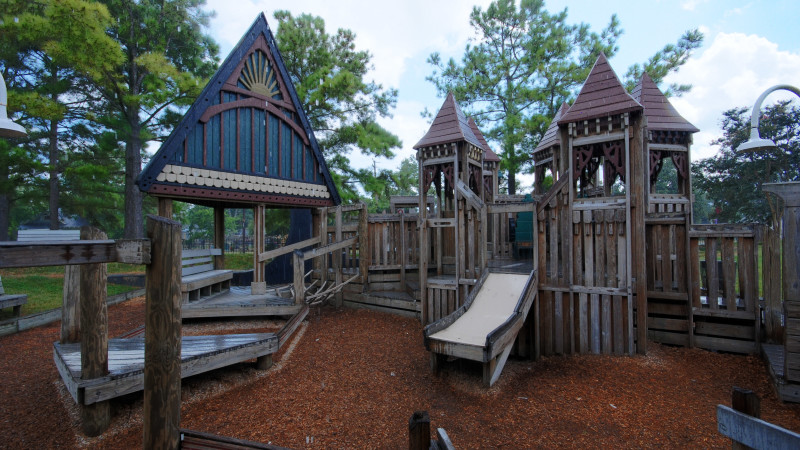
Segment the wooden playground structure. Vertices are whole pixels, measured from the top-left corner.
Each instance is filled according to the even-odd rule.
[[[694,225],[689,160],[694,127],[681,117],[646,74],[632,93],[628,93],[601,54],[574,103],[561,108],[532,156],[536,175],[536,188],[530,197],[501,195],[498,184],[499,160],[472,119],[465,116],[452,95],[448,95],[428,131],[415,146],[419,167],[419,196],[394,198],[389,213],[369,214],[365,205],[343,205],[262,13],[140,176],[140,189],[158,199],[159,216],[148,219],[148,240],[110,242],[95,231],[86,231],[81,241],[4,244],[0,266],[86,264],[81,274],[80,324],[65,314],[62,327],[79,329],[79,338],[54,343],[54,360],[69,391],[82,408],[85,433],[96,436],[109,424],[108,400],[143,388],[154,419],[173,432],[178,428],[180,378],[254,358],[263,369],[312,306],[327,303],[419,317],[425,329],[423,339],[435,371],[451,356],[482,362],[485,386],[495,383],[509,355],[537,359],[541,356],[588,353],[625,355],[646,354],[648,341],[737,353],[768,353],[777,388],[785,400],[800,401],[800,349],[800,307],[781,300],[781,239],[776,230],[756,225]],[[105,330],[104,262],[121,261],[147,265],[147,322],[144,336],[109,339]],[[224,270],[224,208],[252,208],[256,219],[252,285],[232,287],[230,274]],[[238,316],[291,316],[280,333],[180,338],[181,319]],[[216,250],[195,254],[181,251],[180,224],[171,221],[173,199],[214,207]],[[302,237],[276,250],[264,250],[265,211],[269,208],[309,209],[306,219],[292,222]],[[277,267],[291,267],[291,278],[269,286],[266,280]],[[666,174],[673,176],[671,192],[659,192],[658,179]],[[148,385],[150,375],[163,381]]]

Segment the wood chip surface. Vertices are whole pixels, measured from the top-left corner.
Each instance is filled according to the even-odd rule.
[[[275,365],[267,371],[257,371],[252,363],[245,363],[183,380],[182,426],[189,429],[294,448],[408,448],[408,419],[415,410],[429,411],[432,429],[443,426],[457,448],[628,448],[651,447],[682,448],[730,448],[730,441],[716,432],[716,404],[729,405],[733,386],[754,390],[762,399],[762,419],[800,432],[800,406],[780,402],[773,391],[764,363],[757,356],[741,356],[650,344],[648,356],[621,357],[589,355],[546,358],[536,362],[511,358],[498,382],[490,389],[482,388],[480,365],[455,361],[446,365],[441,375],[432,376],[422,340],[422,328],[417,320],[364,310],[326,308],[310,312],[308,319],[275,357]],[[79,413],[56,371],[52,358],[52,343],[59,338],[59,323],[0,338],[0,448],[142,448],[142,393],[132,394],[113,401],[112,427],[100,438],[86,438],[80,433]],[[283,321],[234,320],[229,322],[207,321],[185,326],[185,334],[276,331]],[[139,298],[109,308],[110,336],[118,336],[143,324],[144,300]]]

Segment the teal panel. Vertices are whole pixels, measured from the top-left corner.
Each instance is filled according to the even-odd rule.
[[[278,118],[271,114],[269,114],[269,130],[268,134],[269,140],[269,161],[268,165],[269,169],[269,175],[275,177],[279,176],[279,164],[280,124]]]
[[[299,135],[293,133],[294,139],[294,163],[293,178],[299,180],[303,178],[304,148],[303,142]]]
[[[309,146],[304,146],[305,160],[305,175],[304,180],[311,181],[315,181],[314,172],[314,159],[313,154]]]
[[[281,141],[281,167],[280,176],[286,178],[291,178],[292,139],[293,131],[287,124],[283,123],[282,122]]]
[[[266,150],[265,146],[266,140],[266,118],[264,110],[253,109],[253,125],[254,129],[253,138],[254,166],[253,171],[260,174],[266,174]]]
[[[202,123],[197,123],[187,136],[187,163],[193,165],[203,165],[203,130],[204,128]]]
[[[246,172],[252,172],[252,162],[253,137],[251,134],[252,127],[251,114],[251,108],[240,108],[239,113],[239,171]]]
[[[224,157],[223,168],[230,170],[236,170],[237,139],[237,122],[236,120],[237,110],[233,109],[222,113],[224,145],[224,151],[222,152]]]
[[[220,168],[220,131],[221,119],[219,115],[216,115],[209,120],[206,125],[206,167]]]

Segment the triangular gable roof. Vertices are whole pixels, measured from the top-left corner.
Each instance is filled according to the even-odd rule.
[[[640,103],[644,108],[644,114],[647,118],[647,128],[651,130],[670,131],[685,131],[690,133],[694,133],[700,130],[681,116],[658,87],[645,72],[641,79],[632,92],[632,97]]]
[[[484,152],[484,161],[489,162],[499,162],[500,158],[491,148],[475,122],[470,116],[468,119],[468,123],[473,133],[481,143],[481,147],[483,148]]]
[[[444,102],[427,133],[423,137],[413,148],[417,149],[430,146],[439,145],[462,141],[469,142],[479,148],[483,148],[482,144],[473,132],[469,125],[466,117],[456,102],[452,93],[449,92]]]
[[[641,110],[642,106],[630,96],[611,67],[605,55],[601,53],[598,57],[575,102],[558,122],[559,125],[581,121],[614,114],[619,114],[630,111]]]
[[[570,107],[565,101],[558,110],[547,129],[542,139],[534,151],[534,153],[548,148],[555,145],[560,145],[560,136],[558,122]]]
[[[341,200],[264,14],[260,13],[205,87],[200,95],[142,172],[137,182],[141,190],[154,195],[179,198],[198,203],[261,203],[294,206],[325,206],[341,204]]]

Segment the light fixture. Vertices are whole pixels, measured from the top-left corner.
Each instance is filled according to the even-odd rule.
[[[18,138],[28,136],[25,128],[17,124],[7,117],[7,102],[8,104],[6,85],[2,75],[0,72],[0,137],[13,138]]]
[[[761,138],[758,130],[761,106],[767,95],[777,90],[787,90],[794,93],[800,97],[800,89],[789,85],[777,85],[768,89],[759,96],[753,108],[751,116],[751,127],[750,138],[735,150],[739,152],[749,152],[777,147],[772,140]]]

